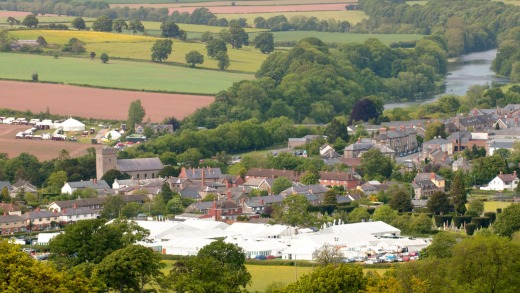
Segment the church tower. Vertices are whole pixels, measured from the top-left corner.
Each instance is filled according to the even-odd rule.
[[[118,150],[113,148],[104,147],[96,150],[96,176],[99,181],[106,172],[112,169],[116,169],[117,161],[117,154]]]

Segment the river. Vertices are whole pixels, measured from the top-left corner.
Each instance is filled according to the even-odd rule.
[[[510,79],[497,76],[491,69],[492,62],[496,55],[497,49],[490,50],[462,55],[458,57],[452,62],[448,62],[448,72],[444,84],[445,85],[444,92],[429,99],[424,99],[419,101],[409,102],[391,103],[385,104],[385,109],[391,109],[399,107],[405,107],[428,103],[430,103],[438,99],[442,95],[447,94],[464,95],[471,85],[483,85],[495,82],[502,84],[506,84],[511,82]]]

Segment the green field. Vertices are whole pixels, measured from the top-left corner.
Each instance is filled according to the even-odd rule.
[[[0,53],[0,78],[30,80],[33,73],[38,73],[40,81],[47,81],[115,88],[189,93],[214,94],[221,90],[227,89],[234,82],[246,79],[252,79],[253,75],[223,72],[213,70],[196,69],[149,62],[135,62],[119,60],[110,60],[108,64],[104,64],[97,60],[91,60],[87,58],[81,58],[61,57],[57,59],[51,56],[31,55],[8,53]]]
[[[362,43],[370,38],[376,38],[385,44],[389,45],[390,43],[402,41],[412,41],[421,39],[424,36],[415,34],[364,34],[342,33],[319,32],[313,31],[287,31],[285,32],[274,32],[275,42],[299,41],[300,40],[307,37],[315,37],[320,39],[324,42],[331,43],[349,43],[353,42]],[[254,39],[255,33],[250,34],[250,40]]]
[[[323,20],[334,19],[343,21],[344,20],[348,21],[352,24],[356,24],[362,20],[369,17],[362,11],[349,11],[345,10],[343,11],[313,11],[291,12],[260,13],[236,14],[215,14],[220,18],[226,18],[228,21],[232,19],[244,18],[247,20],[247,24],[252,25],[254,24],[254,19],[257,17],[262,17],[266,19],[274,16],[281,15],[285,15],[289,19],[294,16],[299,16],[316,17]]]
[[[484,203],[484,211],[487,212],[497,212],[495,211],[499,208],[503,209],[511,205],[513,203],[509,202],[505,202],[491,201],[487,201],[485,202]]]
[[[88,31],[63,31],[41,30],[15,30],[8,33],[17,39],[35,39],[39,36],[43,36],[49,44],[57,44],[62,45],[66,43],[70,38],[74,37],[84,42],[87,52],[95,51],[99,56],[103,52],[113,57],[149,61],[153,44],[159,38],[138,35],[134,36],[125,34],[107,33]],[[267,58],[267,54],[263,54],[253,47],[249,46],[239,50],[228,48],[228,53],[230,60],[230,65],[228,70],[249,73],[253,73],[257,71],[263,61]],[[185,64],[185,55],[190,51],[195,50],[204,55],[206,54],[205,44],[196,42],[185,42],[174,39],[172,53],[167,61]],[[204,63],[198,67],[212,69],[217,69],[217,61],[205,55]]]

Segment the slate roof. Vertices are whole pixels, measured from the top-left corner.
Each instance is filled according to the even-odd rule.
[[[460,131],[453,133],[446,138],[446,139],[450,141],[454,141],[458,140],[462,143],[471,140],[472,137],[471,132],[467,131]]]
[[[323,180],[327,180],[346,181],[352,181],[357,179],[353,176],[353,174],[345,172],[333,172],[321,171],[319,172],[320,176],[320,179]]]
[[[350,145],[345,148],[346,151],[357,151],[370,150],[374,145],[374,143],[369,143],[357,142]]]
[[[0,192],[2,188],[3,190],[3,187],[7,187],[7,188],[9,191],[12,187],[11,183],[8,181],[0,181]]]
[[[205,168],[194,168],[186,169],[186,173],[187,179],[194,180],[201,180],[202,178],[202,172],[204,171],[205,180],[206,179],[219,179],[222,175],[221,169],[219,168],[213,168],[207,167]]]
[[[281,177],[285,177],[292,181],[298,181],[298,175],[296,171],[290,170],[267,169],[255,168],[251,168],[246,174],[246,176],[254,177],[273,178]]]
[[[88,181],[87,181],[67,182],[70,187],[74,189],[90,188],[97,189],[110,189],[110,187],[105,180],[98,180],[96,181],[90,180]]]
[[[302,185],[298,184],[283,191],[280,194],[285,196],[293,194],[320,194],[325,193],[330,189],[319,184],[309,185]]]
[[[74,209],[75,208],[66,209],[61,211],[61,215],[67,216],[80,215],[93,214],[97,213],[93,210],[87,207],[79,207]]]
[[[21,222],[25,221],[25,218],[21,216],[15,215],[0,215],[0,223],[8,223],[17,222]]]
[[[48,211],[39,211],[35,210],[37,211],[31,211],[26,213],[22,215],[23,218],[28,219],[33,219],[46,218],[56,217],[60,216],[56,213],[55,213]]]
[[[506,184],[509,184],[513,181],[518,179],[518,177],[514,174],[502,174],[497,176]]]
[[[502,141],[498,142],[496,141],[489,145],[490,148],[501,149],[501,148],[508,149],[512,149],[514,144],[514,141]]]
[[[208,201],[206,202],[197,202],[192,204],[192,206],[196,208],[196,209],[201,211],[210,209],[213,204],[213,202],[212,201]]]
[[[198,191],[198,188],[189,188],[189,187],[178,191],[179,194],[183,197],[195,199],[200,199],[201,197]]]
[[[450,143],[451,142],[447,140],[442,138],[434,138],[434,139],[424,142],[423,145],[424,147],[430,145],[442,145]]]
[[[159,158],[140,158],[136,159],[123,159],[117,160],[117,169],[122,172],[133,172],[138,171],[157,170],[161,170],[165,166],[161,162]]]
[[[492,115],[487,114],[483,114],[483,115],[470,116],[462,118],[460,118],[459,123],[464,126],[471,126],[481,124],[485,124],[494,122],[494,119]]]
[[[261,198],[264,200],[264,204],[269,204],[278,203],[283,201],[284,197],[280,195],[268,195],[270,196],[265,196]]]

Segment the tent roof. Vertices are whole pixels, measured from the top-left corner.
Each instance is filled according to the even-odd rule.
[[[65,126],[71,127],[76,126],[86,126],[83,123],[73,118],[70,118],[64,121],[65,122],[60,123],[60,126],[66,127]]]

